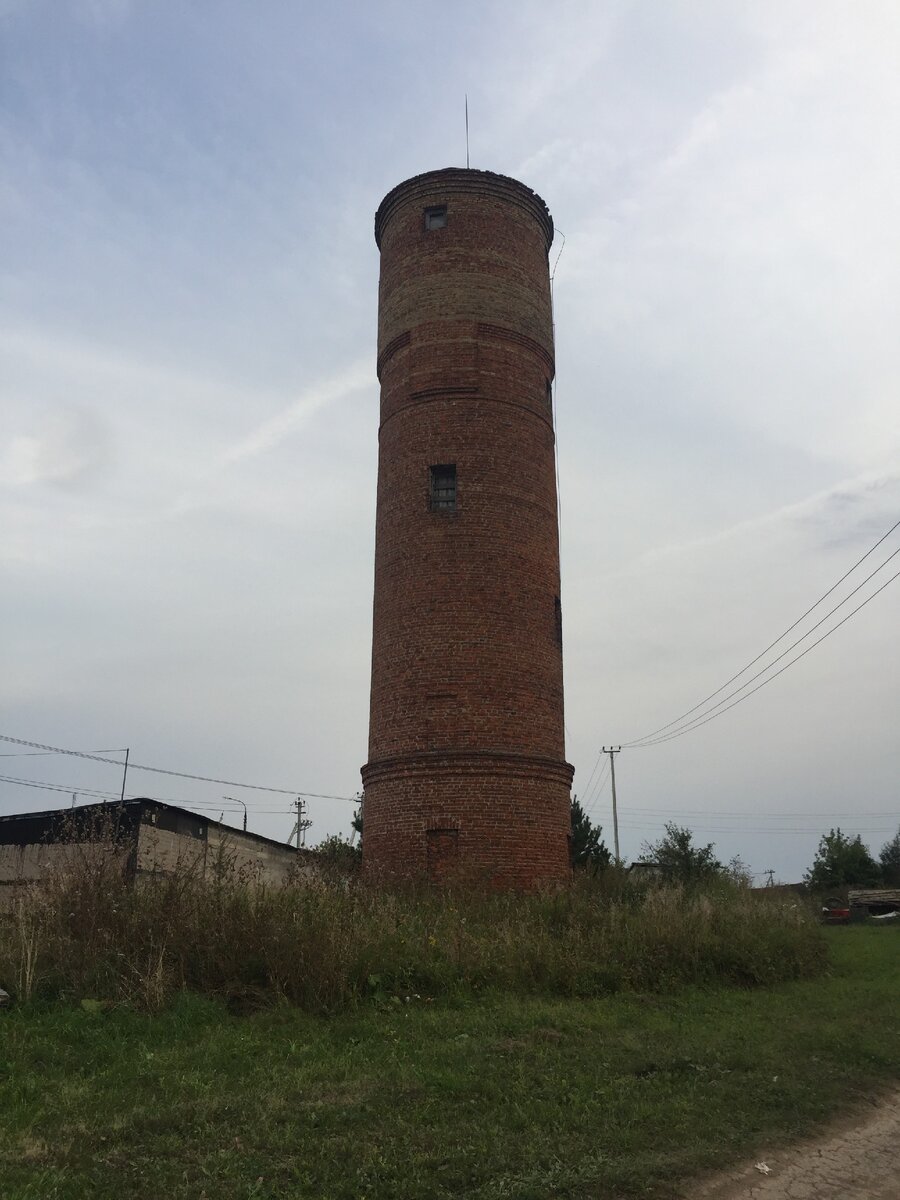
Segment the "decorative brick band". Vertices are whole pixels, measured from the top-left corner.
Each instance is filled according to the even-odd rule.
[[[412,391],[409,395],[409,400],[429,399],[444,396],[452,396],[477,394],[480,389],[476,386],[439,386]]]
[[[381,376],[384,365],[401,349],[409,345],[411,341],[411,334],[410,330],[406,330],[397,336],[388,343],[377,359],[376,373],[380,382]]]
[[[495,396],[485,397],[477,387],[460,387],[456,388],[437,388],[411,393],[408,401],[398,404],[394,409],[379,425],[379,434],[389,422],[401,414],[418,405],[430,403],[445,398],[474,398],[494,404],[502,404],[514,408],[523,410],[540,421],[548,427],[555,437],[554,425],[550,414],[536,410],[534,406],[524,403]]]
[[[497,340],[510,341],[530,350],[544,362],[549,372],[551,380],[555,375],[555,363],[553,358],[543,346],[533,339],[505,327],[487,323],[478,323],[476,327],[476,335],[480,338],[490,338]]]
[[[538,776],[555,781],[566,787],[571,785],[575,767],[566,762],[545,757],[499,751],[469,751],[449,752],[441,751],[402,756],[367,763],[362,769],[363,788],[418,776],[434,779],[439,776],[448,777],[484,776],[491,774],[531,778]]]

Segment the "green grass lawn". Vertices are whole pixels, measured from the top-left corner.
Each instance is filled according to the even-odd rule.
[[[270,1198],[449,1197],[510,1198],[677,1196],[679,1180],[752,1152],[759,1139],[791,1138],[900,1080],[900,928],[847,927],[828,930],[834,969],[827,978],[763,990],[687,989],[670,996],[623,994],[591,1001],[487,996],[466,1003],[395,998],[327,1019],[284,1007],[250,1016],[234,1016],[217,1003],[186,995],[170,1010],[152,1017],[121,1008],[90,1012],[77,1007],[19,1008],[0,1015],[0,1196],[5,1200],[83,1198]]]

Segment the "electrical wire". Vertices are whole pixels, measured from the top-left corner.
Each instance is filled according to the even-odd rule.
[[[743,696],[740,696],[725,707],[715,711],[696,719],[685,726],[666,735],[638,745],[631,743],[632,748],[640,749],[663,743],[695,730],[740,704],[779,676],[791,666],[800,660],[813,649],[839,629],[842,625],[863,608],[891,583],[900,576],[900,571],[898,571],[834,626],[768,678],[763,680]],[[759,672],[754,678],[766,672]],[[800,638],[795,645],[804,639]],[[735,696],[736,692],[730,695]]]
[[[587,803],[587,799],[590,793],[591,786],[603,755],[602,749],[598,754],[598,755],[593,768],[584,789],[584,793],[585,803]]]
[[[692,826],[691,832],[706,834],[731,835],[735,834],[748,835],[772,835],[772,829],[752,828],[737,829],[712,826]],[[822,836],[822,830],[821,825],[816,827],[786,828],[777,830],[779,837],[783,834],[813,836]],[[883,835],[895,832],[895,826],[883,827],[858,827],[854,824],[851,828],[867,835]],[[660,829],[660,823],[636,823],[619,820],[619,826],[620,830],[624,828],[635,830]]]
[[[608,761],[604,763],[603,768],[597,776],[592,787],[585,788],[583,796],[582,806],[586,812],[595,804],[604,787],[606,775],[608,771]]]
[[[586,814],[591,813],[595,808],[603,794],[610,771],[608,759],[595,785],[592,798],[589,801],[587,798],[584,806]]]
[[[277,794],[344,801],[356,803],[359,798],[327,794],[312,793],[296,789],[278,788],[227,780],[152,766],[129,762],[128,769],[155,773],[167,776]],[[93,753],[56,747],[7,735],[0,734],[0,741],[28,747],[37,750],[66,755],[123,767],[123,762]]]
[[[47,790],[103,797],[118,797],[119,793],[75,786],[70,786],[42,781],[27,780],[6,775],[0,775],[0,781],[20,786],[37,788]]]
[[[899,519],[844,573],[838,581],[834,584],[782,633],[752,660],[722,685],[702,700],[668,723],[647,734],[621,744],[630,748],[644,748],[638,743],[657,744],[649,740],[681,723],[681,722],[699,709],[703,708],[713,699],[738,679],[765,656],[772,649],[787,636],[851,575],[855,571],[900,525]],[[886,565],[900,551],[899,547],[874,571],[843,600],[831,610],[804,635],[796,641],[767,667],[755,675],[753,679],[757,678],[782,658],[787,653],[807,637],[831,615],[851,598],[857,591]],[[732,696],[748,685],[745,684],[730,695]],[[688,722],[688,725],[693,725],[693,722]],[[720,703],[724,703],[730,696]],[[721,706],[716,704],[715,709]],[[687,727],[683,732],[688,732]],[[748,684],[753,680],[747,680]],[[859,610],[855,608],[854,612]]]
[[[105,804],[111,801],[118,801],[121,793],[88,788],[77,785],[67,785],[0,775],[0,783],[6,783],[20,787],[27,787],[70,795],[74,794],[97,799]],[[188,802],[148,795],[137,797],[126,797],[126,799],[144,799],[185,809],[204,815],[213,812],[235,816],[239,816],[244,812],[242,807],[220,803],[202,802]],[[253,809],[254,816],[273,815],[282,816],[293,811],[290,807],[275,809]]]
[[[825,818],[847,819],[847,811],[838,813],[818,812],[767,813],[756,810],[737,810],[733,811],[715,810],[692,810],[680,809],[674,813],[667,809],[629,806],[628,813],[640,813],[674,819],[689,816],[713,817],[717,819],[728,818],[742,819],[748,817],[754,819],[762,818],[775,820],[813,818],[817,820]],[[875,818],[892,818],[898,814],[894,811],[879,810],[870,812],[853,812],[853,819],[860,817]]]

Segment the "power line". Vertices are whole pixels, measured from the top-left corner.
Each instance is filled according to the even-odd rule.
[[[688,816],[715,817],[717,821],[732,817],[742,821],[746,817],[751,817],[755,820],[786,821],[797,821],[809,817],[811,821],[848,820],[848,812],[761,812],[757,810],[744,810],[728,812],[721,809],[680,809],[676,812],[666,809],[650,809],[630,808],[628,812],[646,812],[647,815],[665,817],[673,819]],[[875,812],[852,812],[851,816],[855,822],[858,817],[896,817],[896,811],[887,812],[882,810]]]
[[[100,798],[105,804],[109,799],[118,800],[121,793],[89,788],[78,785],[52,783],[45,781],[28,780],[0,774],[0,783],[7,783],[14,786],[35,788],[69,795],[74,794]],[[213,812],[225,812],[240,815],[241,809],[220,803],[183,801],[151,795],[128,798],[131,799],[145,799],[186,809],[200,813]],[[282,815],[293,810],[291,808],[267,809],[253,809],[255,815]]]
[[[798,618],[782,633],[761,652],[728,680],[705,698],[668,723],[649,733],[624,744],[629,747],[638,747],[638,743],[656,744],[649,740],[679,724],[687,717],[703,707],[711,700],[718,695],[744,674],[767,654],[772,649],[787,636],[851,575],[861,564],[867,558],[900,526],[900,519],[892,525],[890,529],[877,540],[853,565],[847,572],[820,597]],[[900,551],[899,547],[886,559],[859,585],[846,597],[809,630],[805,635],[796,641],[767,667],[752,678],[756,679],[787,653],[807,637],[831,615],[851,598],[857,591],[886,565]],[[734,695],[748,685],[745,684],[730,695]],[[731,697],[726,697],[721,703]],[[692,726],[695,722],[688,722]],[[748,679],[748,683],[753,681]],[[664,738],[658,740],[668,740]]]
[[[589,785],[585,789],[585,798],[583,806],[587,814],[596,804],[602,794],[605,784],[609,769],[609,761],[607,757],[604,762],[604,767],[597,779],[592,793]],[[603,756],[602,750],[599,755]]]
[[[715,826],[692,825],[691,832],[707,834],[746,835],[771,835],[774,831],[770,828],[727,828]],[[846,822],[848,830],[857,831],[868,836],[889,834],[895,832],[897,826],[873,827],[863,827],[854,823]],[[813,836],[821,836],[823,832],[821,825],[814,827],[799,827],[781,828],[777,830],[779,836],[783,834]],[[639,822],[621,821],[620,825],[631,830],[651,830],[660,828],[660,822]]]
[[[47,781],[31,780],[0,774],[0,781],[14,786],[34,788],[38,789],[100,798],[104,800],[121,798],[119,792],[86,787],[79,784],[60,784]],[[153,796],[141,796],[144,798],[180,807],[187,807],[198,810],[205,809],[221,811],[222,805],[203,802],[186,804],[181,801]],[[228,806],[227,811],[239,811]]]
[[[0,781],[20,786],[31,787],[47,790],[70,793],[75,792],[79,794],[107,797],[117,796],[119,793],[88,788],[72,785],[64,785],[41,781],[27,780],[0,774]]]
[[[91,788],[75,784],[60,784],[47,781],[31,780],[0,774],[0,782],[5,782],[17,786],[30,787],[46,790],[64,792],[68,794],[74,793],[87,796],[119,798],[119,792]],[[141,797],[181,807],[189,807],[193,809],[211,809],[221,810],[223,805],[204,802],[192,803],[186,805],[181,801],[153,796]],[[240,811],[235,808],[228,807],[228,811]]]
[[[863,608],[900,575],[900,570],[892,576],[874,592],[843,618],[834,626],[799,654],[789,661],[772,675],[758,684],[744,695],[740,696],[725,707],[696,719],[685,726],[666,735],[633,747],[636,748],[646,748],[671,740],[696,729],[728,711],[745,700],[772,681],[802,658],[832,634],[854,615]]]
[[[49,751],[33,751],[0,753],[0,757],[19,757],[42,756],[49,756],[59,752],[54,749]],[[124,749],[98,750],[90,752],[96,754],[125,753]]]
[[[286,795],[356,802],[356,797],[351,797],[307,792],[296,789],[277,788],[222,779],[141,764],[130,763],[128,768],[163,775],[226,786]],[[77,757],[88,760],[111,764],[121,767],[121,762],[98,754],[56,747],[6,735],[0,734],[0,741],[28,747],[37,750]]]
[[[585,802],[590,792],[591,786],[600,763],[604,756],[602,750],[599,751],[593,768],[584,789]]]

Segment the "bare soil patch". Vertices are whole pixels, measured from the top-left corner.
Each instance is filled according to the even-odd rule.
[[[791,1147],[768,1149],[764,1143],[752,1162],[703,1182],[682,1193],[691,1200],[900,1200],[900,1091],[878,1101],[871,1111],[834,1125],[823,1136]]]

